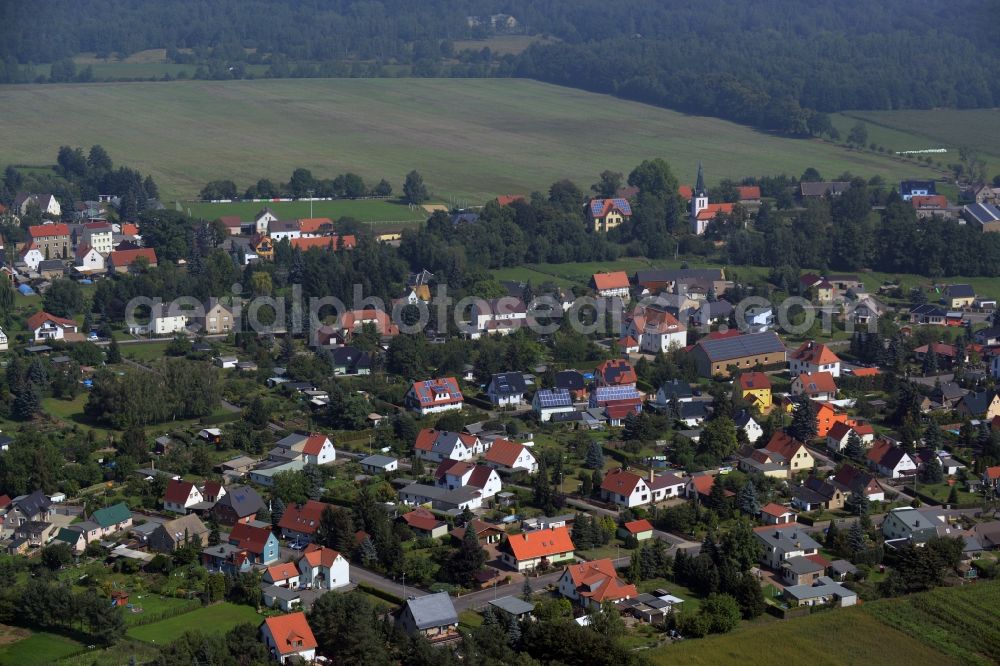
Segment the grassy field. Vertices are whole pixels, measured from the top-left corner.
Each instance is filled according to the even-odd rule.
[[[811,664],[809,666],[884,663],[934,664],[938,666],[962,663],[943,655],[903,633],[883,624],[860,608],[854,607],[771,624],[764,629],[751,625],[745,625],[730,634],[684,641],[645,652],[653,664],[682,664],[714,666],[721,664],[760,665],[783,664]]]
[[[351,217],[363,222],[399,223],[403,226],[424,221],[428,216],[422,208],[410,209],[407,205],[385,200],[345,200],[341,201],[320,201],[312,202],[312,215],[316,217],[329,217],[335,220],[344,217]],[[273,202],[265,203],[243,202],[225,203],[181,202],[183,210],[194,216],[212,219],[225,215],[239,215],[243,220],[250,221],[262,209],[267,206],[281,219],[310,217],[310,202],[295,202]]]
[[[249,606],[237,605],[226,602],[202,608],[157,622],[129,629],[127,636],[141,641],[161,644],[173,641],[187,630],[198,630],[211,635],[222,634],[238,624],[245,623],[259,624],[262,620],[255,610]]]
[[[993,581],[954,589],[941,589],[900,599],[886,601],[866,606],[867,612],[886,624],[907,634],[916,640],[958,660],[964,664],[993,664],[1000,653],[1000,633],[996,629],[997,608],[1000,604],[1000,582]]]
[[[45,632],[38,632],[20,640],[3,645],[0,649],[0,666],[21,666],[46,665],[51,664],[62,658],[79,652],[84,646],[77,642],[65,637]]]
[[[151,663],[159,654],[157,648],[151,645],[137,641],[129,640],[123,640],[111,647],[103,650],[89,650],[74,656],[63,658],[56,662],[60,666],[92,666],[96,664],[103,666],[131,666],[136,663],[140,664]]]
[[[879,154],[856,152],[821,141],[780,138],[714,118],[696,117],[587,92],[518,79],[306,79],[255,81],[34,85],[0,86],[0,135],[7,137],[0,162],[24,164],[52,163],[60,145],[103,145],[115,160],[155,176],[164,200],[193,198],[207,181],[227,177],[243,188],[263,177],[286,181],[295,167],[309,168],[319,178],[354,170],[372,182],[385,176],[399,192],[406,173],[417,168],[433,194],[454,204],[478,203],[496,194],[542,190],[558,179],[570,178],[586,189],[604,168],[627,172],[644,158],[666,157],[683,183],[693,181],[699,160],[704,162],[708,182],[757,174],[801,174],[809,165],[828,175],[847,171],[866,176],[881,174],[889,180],[932,175],[932,171]]]
[[[967,110],[940,109],[934,110],[872,111],[854,111],[837,114],[831,119],[844,136],[858,120],[864,121],[868,129],[869,141],[893,151],[945,148],[947,153],[929,155],[936,162],[940,161],[945,165],[959,161],[958,150],[964,146],[974,148],[988,162],[988,173],[990,177],[1000,170],[1000,133],[995,131],[1000,118],[1000,109],[985,109]]]

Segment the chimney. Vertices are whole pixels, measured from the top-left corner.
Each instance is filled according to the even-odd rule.
[[[651,485],[654,481],[654,470],[652,466],[650,466],[649,473],[649,482]]]

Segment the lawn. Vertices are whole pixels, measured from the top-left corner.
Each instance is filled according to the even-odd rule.
[[[43,665],[51,664],[59,659],[79,652],[84,646],[77,642],[65,637],[45,632],[33,633],[28,637],[0,647],[0,665],[20,666]]]
[[[129,600],[133,607],[142,609],[142,612],[131,612],[128,608],[125,612],[125,621],[128,626],[135,626],[150,618],[160,617],[165,618],[200,608],[199,602],[194,600],[166,597],[148,592],[140,595],[132,595]]]
[[[89,650],[74,656],[63,658],[58,661],[59,666],[92,666],[96,663],[102,666],[131,666],[136,663],[141,664],[152,663],[159,653],[156,647],[139,641],[123,640],[111,647],[103,650]]]
[[[376,222],[382,224],[398,223],[402,226],[410,225],[424,221],[428,217],[422,208],[410,209],[407,205],[385,200],[337,200],[310,202],[303,201],[262,203],[258,202],[212,203],[202,202],[182,202],[182,208],[193,216],[213,219],[223,215],[239,215],[243,220],[250,221],[266,205],[280,218],[300,218],[312,216],[333,218],[350,217],[365,222]]]
[[[213,635],[225,633],[236,625],[243,623],[259,624],[263,619],[251,606],[237,605],[226,602],[198,609],[189,613],[178,615],[153,623],[129,629],[127,636],[145,642],[162,644],[172,642],[187,630],[196,630]]]
[[[945,482],[945,483],[930,485],[917,482],[917,491],[925,495],[932,497],[940,503],[946,503],[950,494],[951,486]],[[969,493],[962,489],[964,484],[956,482],[958,486],[957,496],[959,506],[973,507],[981,505],[983,498],[982,494]]]
[[[937,666],[962,663],[943,655],[899,631],[883,624],[859,608],[854,607],[768,624],[767,628],[746,624],[729,634],[684,641],[645,652],[652,664],[684,664],[713,666],[729,663],[770,665],[775,664],[809,664],[813,666],[829,665],[885,663],[933,664]]]
[[[456,205],[478,204],[497,194],[543,191],[554,181],[569,177],[585,190],[605,168],[626,173],[645,158],[666,157],[682,182],[692,182],[701,160],[708,182],[759,174],[799,174],[811,166],[831,175],[846,171],[865,176],[880,174],[890,181],[938,173],[882,155],[853,151],[819,140],[783,138],[714,118],[693,116],[607,96],[521,79],[385,79],[305,79],[29,85],[0,86],[0,134],[7,139],[0,163],[51,164],[61,144],[88,147],[99,142],[116,161],[154,176],[165,202],[194,198],[208,180],[231,179],[242,189],[261,178],[285,182],[296,167],[309,168],[316,177],[330,178],[350,170],[373,183],[385,177],[399,193],[406,173],[417,168],[432,194]]]
[[[141,362],[154,360],[163,357],[172,340],[164,340],[162,341],[146,342],[127,344],[123,344],[119,347],[122,357],[129,358]]]
[[[863,111],[852,111],[833,115],[832,120],[844,136],[857,121],[862,120],[868,128],[869,141],[893,151],[945,148],[947,153],[930,154],[932,160],[946,164],[959,162],[959,148],[966,146],[974,148],[988,163],[987,175],[991,178],[1000,168],[1000,135],[994,130],[1000,118],[1000,109],[959,110],[951,109],[931,110]]]

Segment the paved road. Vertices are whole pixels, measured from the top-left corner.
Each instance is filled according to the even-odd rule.
[[[403,586],[400,581],[395,581],[365,569],[357,565],[352,564],[350,571],[350,579],[352,583],[364,583],[373,587],[401,598],[416,597],[426,596],[428,592],[419,588],[409,585]]]
[[[653,534],[657,538],[668,543],[671,547],[680,548],[691,554],[697,554],[700,550],[701,543],[689,541],[677,535],[660,530],[654,530]],[[616,519],[618,518],[619,512],[594,505],[584,500],[573,498],[567,498],[566,502],[570,506],[602,516],[609,516]]]

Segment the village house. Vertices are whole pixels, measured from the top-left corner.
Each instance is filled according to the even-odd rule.
[[[989,421],[1000,414],[1000,396],[994,391],[983,391],[966,394],[958,403],[956,409],[959,415],[965,418],[982,419]]]
[[[619,297],[626,300],[629,298],[631,287],[627,273],[618,270],[618,272],[600,273],[593,274],[591,283],[599,296],[607,298],[615,297]]]
[[[767,374],[760,372],[747,372],[740,375],[737,383],[739,400],[748,401],[762,413],[770,409],[772,402],[772,384]]]
[[[74,254],[74,266],[77,271],[84,274],[97,273],[103,273],[106,269],[104,257],[94,248],[86,244],[81,244],[77,248]]]
[[[271,239],[276,243],[286,239],[291,240],[299,238],[301,235],[298,219],[292,219],[290,220],[277,220],[273,221],[268,224],[267,232]]]
[[[828,401],[835,399],[837,392],[837,387],[833,377],[829,372],[817,372],[813,373],[804,373],[797,376],[791,383],[791,395],[796,396],[804,396],[812,400]]]
[[[799,556],[788,558],[782,563],[781,572],[781,580],[783,585],[811,585],[825,573],[827,561],[818,554],[806,557]]]
[[[742,335],[717,339],[702,339],[693,347],[692,352],[700,376],[708,378],[715,376],[730,378],[731,368],[742,369],[750,369],[758,366],[767,367],[786,363],[786,348],[776,334],[772,332]]]
[[[428,461],[439,462],[446,460],[467,461],[483,453],[484,447],[480,439],[473,435],[425,428],[418,434],[414,448],[414,455]]]
[[[893,479],[915,475],[917,468],[916,461],[900,447],[890,442],[882,440],[874,443],[866,455],[867,464],[874,468],[878,474]]]
[[[333,374],[338,376],[371,375],[372,358],[370,353],[351,346],[343,346],[333,349],[330,353],[330,358]]]
[[[815,460],[804,444],[784,432],[780,431],[773,434],[770,440],[764,447],[746,452],[739,460],[738,465],[740,470],[746,472],[758,472],[766,476],[772,476],[778,478],[790,478],[800,472],[812,469],[815,464]]]
[[[984,232],[996,232],[1000,231],[1000,208],[993,204],[984,202],[971,204],[964,206],[961,213],[962,218],[970,224],[980,229]]]
[[[321,433],[293,433],[278,441],[275,445],[275,449],[268,455],[274,460],[300,460],[306,464],[319,465],[327,465],[336,461],[336,450],[329,437]]]
[[[834,197],[839,196],[849,189],[851,185],[849,181],[822,181],[810,182],[804,181],[800,183],[800,196],[802,199],[815,198],[821,198],[829,196]]]
[[[976,299],[975,289],[970,284],[955,284],[946,286],[943,291],[941,301],[946,307],[953,310],[970,308]]]
[[[413,510],[403,514],[399,517],[399,521],[406,524],[412,531],[414,535],[420,538],[431,538],[435,539],[440,538],[446,535],[448,531],[448,524],[440,519],[429,510],[422,507],[418,507]]]
[[[448,592],[440,592],[407,599],[396,617],[396,624],[404,633],[422,636],[433,644],[456,640],[461,636],[458,632],[459,618]]]
[[[601,496],[604,501],[615,503],[625,508],[629,508],[646,504],[651,502],[652,493],[647,482],[640,476],[620,468],[610,472],[604,477],[601,487]]]
[[[505,335],[519,329],[527,323],[527,306],[520,297],[507,296],[486,301],[481,299],[475,301],[471,309],[471,320],[466,330],[470,339],[477,339],[484,334],[494,334]]]
[[[835,378],[840,376],[840,359],[830,348],[823,344],[807,341],[788,357],[790,375],[794,377],[802,374],[827,372]]]
[[[91,247],[103,256],[106,256],[113,251],[114,243],[114,227],[110,224],[106,222],[95,222],[85,224],[79,239],[78,244],[87,245]]]
[[[731,203],[720,203],[710,204],[704,182],[703,166],[699,163],[696,184],[693,190],[690,205],[690,216],[691,232],[696,235],[701,235],[705,234],[710,224],[720,217],[732,215],[735,205]]]
[[[541,566],[548,566],[574,559],[575,548],[567,527],[558,527],[511,535],[498,548],[501,560],[518,572],[535,569]]]
[[[30,243],[39,250],[45,259],[67,259],[71,257],[72,247],[68,225],[61,223],[35,225],[28,228]]]
[[[508,373],[499,373],[493,375],[487,388],[487,395],[493,405],[501,407],[510,407],[521,405],[524,401],[524,394],[527,388],[523,373],[510,372]]]
[[[845,494],[836,486],[825,480],[810,476],[802,485],[794,490],[792,502],[793,506],[804,512],[820,510],[837,510],[843,507],[845,502]]]
[[[475,464],[466,461],[444,460],[438,467],[435,473],[435,482],[438,487],[453,490],[464,487],[470,487],[479,490],[481,499],[488,499],[502,490],[502,482],[496,470],[483,464]]]
[[[626,522],[619,526],[617,530],[617,535],[624,539],[633,539],[637,542],[653,539],[654,527],[650,521],[645,519],[640,519]]]
[[[398,459],[390,456],[376,454],[363,458],[360,462],[363,473],[371,475],[384,475],[398,470]]]
[[[120,250],[113,251],[108,255],[107,262],[108,272],[122,274],[137,270],[139,266],[155,267],[158,265],[157,256],[154,248],[138,248],[134,249]]]
[[[256,519],[256,514],[264,509],[264,503],[257,491],[248,486],[234,485],[227,488],[223,488],[210,511],[211,516],[222,525],[234,525],[238,523],[248,523]]]
[[[260,633],[263,641],[271,656],[281,664],[285,664],[289,659],[296,658],[310,664],[315,658],[318,644],[303,612],[294,612],[288,614],[269,617],[265,619],[260,628]]]
[[[298,563],[300,586],[322,590],[331,590],[350,585],[350,566],[348,560],[340,553],[332,549],[314,544],[310,544],[305,549]]]
[[[752,444],[756,443],[763,434],[763,429],[752,417],[748,411],[744,410],[734,418],[734,425],[745,433],[747,437],[747,441]]]
[[[87,544],[104,538],[131,527],[133,522],[132,513],[124,502],[120,502],[111,506],[95,510],[91,515],[90,519],[73,525],[83,533]]]
[[[836,422],[830,428],[826,435],[827,445],[830,450],[840,452],[845,448],[850,437],[851,433],[855,433],[861,440],[865,448],[868,448],[874,440],[874,430],[870,424],[858,424],[852,425],[845,422]]]
[[[466,526],[455,528],[449,533],[453,540],[460,543],[464,537],[467,529],[474,529],[477,539],[481,545],[494,544],[500,543],[503,539],[506,533],[502,526],[486,522],[477,518],[473,518]]]
[[[463,407],[464,399],[456,379],[452,377],[447,377],[415,382],[408,391],[405,397],[407,407],[423,416],[431,414],[454,410],[460,411]]]
[[[40,264],[45,260],[45,256],[37,246],[30,242],[22,247],[19,254],[20,261],[24,263],[30,270],[37,271]]]
[[[592,199],[587,205],[592,222],[594,231],[604,233],[620,226],[632,218],[631,206],[628,200],[624,198],[613,198],[611,199]]]
[[[511,474],[519,471],[523,471],[532,474],[538,470],[538,463],[528,447],[523,444],[502,438],[494,440],[482,459],[484,464],[502,473]]]
[[[760,561],[765,565],[776,571],[780,571],[784,561],[793,557],[805,557],[818,554],[820,545],[805,532],[803,528],[794,523],[783,525],[770,525],[754,528],[754,534],[763,547]]]
[[[323,511],[332,505],[314,500],[308,500],[303,504],[291,504],[287,507],[278,524],[283,538],[299,543],[311,543],[318,528]]]
[[[687,328],[671,314],[665,310],[654,307],[638,307],[623,321],[622,332],[622,337],[630,337],[637,341],[641,351],[654,354],[667,352],[673,349],[679,349],[687,345]]]
[[[858,594],[827,576],[819,576],[813,583],[809,584],[792,585],[785,587],[782,594],[790,606],[811,606],[833,604],[839,607],[847,607],[855,605],[858,600]]]
[[[537,390],[532,400],[532,409],[538,416],[540,422],[549,422],[554,414],[574,412],[575,408],[573,401],[573,397],[568,389],[564,389],[554,388]]]
[[[236,323],[232,310],[224,305],[216,299],[212,299],[205,307],[204,316],[198,318],[197,323],[201,326],[201,330],[208,335],[214,335],[225,334],[235,329]]]
[[[687,402],[693,401],[694,395],[692,388],[686,381],[679,379],[672,379],[663,382],[657,391],[655,399],[655,406],[662,408],[666,408],[676,403]]]
[[[13,202],[12,209],[20,216],[27,215],[33,205],[38,207],[42,215],[46,215],[56,218],[61,217],[61,206],[57,198],[50,193],[37,194],[27,193],[18,193],[15,197]]]
[[[921,544],[937,536],[937,527],[944,524],[939,515],[926,511],[908,507],[897,507],[888,512],[882,524],[882,533],[887,541],[904,540],[912,543]]]
[[[885,501],[885,491],[874,476],[850,464],[844,464],[829,481],[844,493],[850,493],[856,495],[862,495],[870,501]]]
[[[171,479],[166,488],[163,504],[165,510],[175,513],[186,514],[189,507],[204,501],[203,495],[199,489],[194,483],[178,479]]]
[[[299,571],[295,564],[291,562],[284,562],[268,566],[264,571],[262,578],[262,582],[278,587],[283,587],[291,589],[295,589],[299,587]]]
[[[783,525],[796,522],[796,512],[785,506],[771,502],[761,507],[759,518],[763,523],[770,525]]]
[[[12,532],[18,528],[34,522],[41,523],[47,523],[51,515],[51,500],[40,489],[29,494],[18,496],[11,500],[0,526],[0,533],[5,538],[10,538]]]
[[[636,386],[638,379],[633,367],[626,361],[622,359],[605,360],[595,368],[595,385],[589,402],[590,408],[606,408],[609,420],[622,419],[629,413],[638,414],[642,409],[643,395],[637,391]]]
[[[187,542],[202,544],[207,544],[209,530],[195,514],[188,514],[179,518],[162,523],[151,532],[147,538],[147,543],[150,550],[157,552],[172,552]]]
[[[73,320],[55,316],[45,312],[37,312],[29,317],[26,322],[26,328],[32,332],[32,339],[36,342],[42,342],[53,340],[80,341],[84,338],[78,331],[78,324]]]
[[[636,586],[628,583],[619,577],[611,559],[601,559],[572,565],[565,567],[557,585],[560,594],[586,608],[599,607],[606,602],[614,603],[639,596]]]

